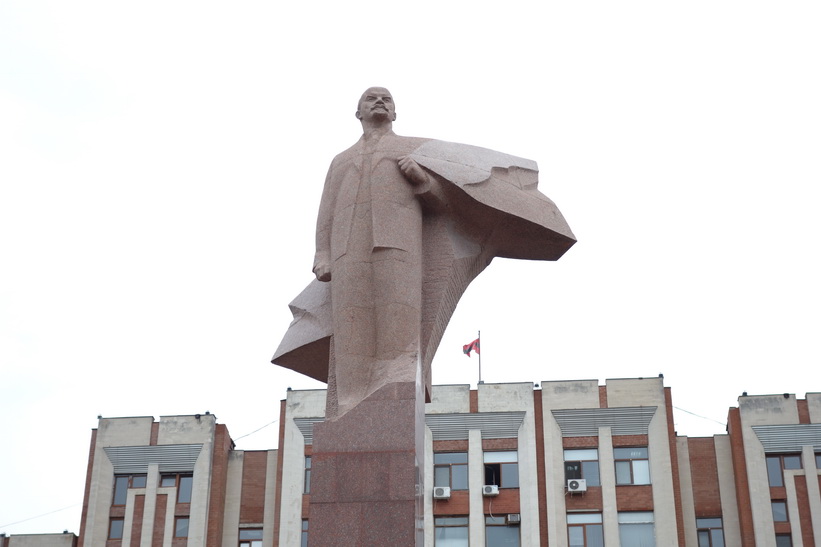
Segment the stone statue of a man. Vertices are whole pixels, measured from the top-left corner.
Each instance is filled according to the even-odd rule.
[[[396,382],[422,382],[430,396],[430,363],[454,308],[469,283],[496,256],[556,261],[576,240],[554,203],[537,191],[537,170],[535,162],[472,146],[395,135],[391,127],[397,116],[393,97],[386,88],[372,87],[361,96],[356,114],[363,127],[363,137],[333,160],[327,176],[318,215],[314,272],[317,279],[290,305],[295,318],[272,361],[329,383],[327,417],[334,420],[380,389]]]

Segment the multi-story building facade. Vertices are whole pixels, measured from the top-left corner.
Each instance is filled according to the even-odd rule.
[[[678,437],[673,428],[671,393],[660,378],[608,380],[604,386],[593,380],[500,384],[434,386],[432,403],[427,404],[424,477],[425,544],[432,546],[694,546],[821,546],[821,394],[742,396],[729,413],[727,433],[708,438]],[[314,424],[324,419],[324,390],[289,391],[281,406],[279,449],[267,451],[236,451],[227,430],[211,414],[154,418],[101,418],[92,440],[79,543],[83,546],[301,546],[310,539],[311,460]]]

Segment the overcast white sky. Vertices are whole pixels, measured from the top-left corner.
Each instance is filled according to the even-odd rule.
[[[286,304],[310,281],[316,209],[329,160],[359,137],[355,101],[368,85],[387,85],[398,105],[397,133],[475,144],[538,161],[541,191],[556,201],[580,241],[557,263],[496,260],[463,296],[434,362],[434,383],[476,383],[478,362],[460,351],[481,330],[485,382],[663,376],[672,390],[677,431],[692,436],[717,434],[742,390],[752,394],[821,391],[821,261],[819,254],[821,183],[821,5],[813,1],[710,1],[438,2],[391,3],[355,2],[145,2],[4,0],[0,4],[0,406],[3,433],[0,454],[0,533],[78,532],[89,441],[98,417],[215,413],[243,449],[275,448],[280,404],[287,387],[312,388],[320,385],[268,363],[291,318]]]

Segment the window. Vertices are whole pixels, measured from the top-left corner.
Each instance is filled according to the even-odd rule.
[[[821,470],[821,453],[816,453],[815,456],[816,469],[819,470]]]
[[[189,534],[189,524],[190,520],[189,517],[176,517],[175,521],[175,525],[174,538],[187,538]]]
[[[655,547],[654,530],[654,516],[652,512],[620,512],[618,516],[620,542],[622,546],[629,547]]]
[[[696,523],[697,527],[698,547],[725,547],[723,535],[723,526],[721,518],[697,518]]]
[[[802,469],[802,464],[800,455],[795,454],[791,455],[771,455],[766,457],[766,463],[770,487],[784,487],[783,472],[784,469]]]
[[[485,516],[486,530],[486,547],[520,547],[519,527],[506,524],[506,517],[496,516]]]
[[[773,519],[774,522],[787,522],[789,521],[786,501],[780,500],[773,500],[771,503]]]
[[[239,529],[239,547],[262,547],[263,529]]]
[[[519,486],[517,451],[496,451],[494,452],[485,452],[484,455],[485,480],[484,484],[489,485],[496,485],[502,488],[518,488]]]
[[[790,534],[776,534],[776,547],[792,547],[792,542]]]
[[[468,454],[465,452],[450,452],[446,453],[434,453],[434,487],[449,487],[454,490],[468,490]]]
[[[192,494],[193,476],[190,474],[165,474],[161,476],[160,483],[160,487],[177,487],[177,503],[190,503]]]
[[[567,515],[568,533],[568,541],[569,547],[604,547],[604,542],[602,520],[602,513],[570,513]]]
[[[649,468],[648,451],[647,447],[635,447],[631,448],[614,448],[614,454],[617,485],[643,485],[650,484],[650,475]]]
[[[130,488],[145,488],[146,486],[147,474],[135,474],[133,475],[115,475],[113,505],[125,505],[127,498],[127,490]]]
[[[585,479],[588,486],[600,486],[600,481],[598,455],[598,449],[573,449],[564,451],[565,469],[565,480],[576,479]]]
[[[120,518],[115,518],[110,520],[109,532],[108,539],[123,539],[124,519]]]
[[[463,516],[457,517],[435,517],[434,521],[435,529],[435,547],[468,547],[469,543],[468,534],[468,517]]]
[[[308,547],[308,522],[307,518],[302,520],[301,543],[301,547]]]
[[[303,494],[310,494],[311,477],[312,461],[312,456],[305,456],[304,469],[304,487]]]

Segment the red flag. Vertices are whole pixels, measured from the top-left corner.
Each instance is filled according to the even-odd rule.
[[[478,354],[480,354],[480,340],[478,337],[477,339],[468,344],[463,346],[463,353],[470,357],[471,351],[475,351]]]

